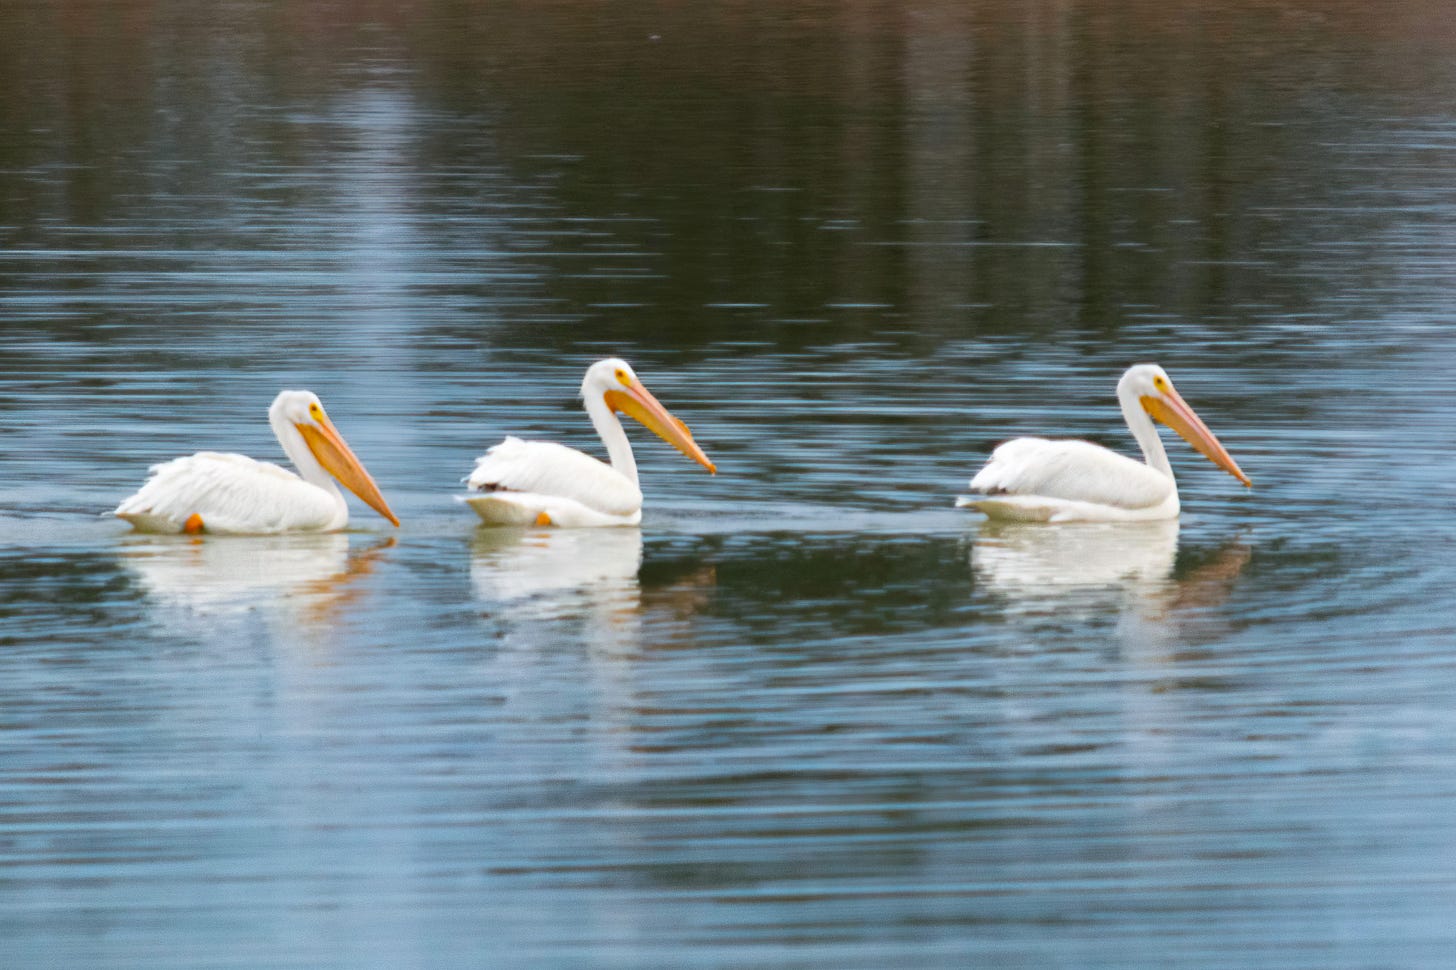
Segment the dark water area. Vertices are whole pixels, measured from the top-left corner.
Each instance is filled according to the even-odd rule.
[[[778,4],[21,2],[0,5],[0,942],[14,967],[1449,967],[1456,958],[1456,609],[1456,180],[1456,23],[1442,3],[853,2]],[[1113,390],[1124,367],[1157,360],[1255,481],[1248,491],[1167,434],[1185,511],[1175,523],[1044,528],[992,526],[952,503],[996,443],[1021,434],[1076,436],[1131,452]],[[397,531],[356,502],[347,533],[269,538],[145,537],[104,516],[160,460],[209,448],[282,461],[264,414],[281,387],[315,389],[402,519]],[[455,497],[477,454],[509,433],[601,451],[575,396],[584,368],[608,353],[625,357],[719,464],[714,478],[633,429],[647,503],[640,529],[486,530]]]

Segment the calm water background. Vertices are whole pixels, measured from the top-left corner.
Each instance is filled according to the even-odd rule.
[[[888,966],[1449,966],[1456,962],[1456,329],[1456,30],[1445,3],[978,2],[280,4],[7,2],[0,11],[0,931],[7,967]],[[1251,492],[1173,442],[1186,511],[1180,523],[1132,528],[990,529],[950,505],[991,446],[1016,433],[1075,435],[1129,449],[1112,395],[1125,365],[1159,360],[1257,483]],[[206,447],[277,457],[263,412],[281,386],[316,389],[405,522],[397,533],[359,505],[347,535],[201,542],[137,536],[101,517],[160,459]],[[485,531],[451,497],[476,454],[508,432],[597,448],[573,395],[584,366],[604,353],[625,355],[720,464],[713,479],[646,434],[635,434],[649,505],[640,530],[554,533]]]

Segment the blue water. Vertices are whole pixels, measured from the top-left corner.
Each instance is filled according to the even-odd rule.
[[[1456,334],[1455,43],[1439,5],[974,4],[502,5],[166,5],[127,3],[0,7],[0,961],[18,967],[1445,967],[1456,958],[1456,715]],[[1020,434],[1073,435],[1130,451],[1112,390],[1126,365],[1156,359],[1256,483],[1249,491],[1168,435],[1185,511],[1178,523],[996,528],[951,505],[995,443]],[[402,519],[397,531],[357,502],[346,534],[247,539],[138,536],[104,515],[160,460],[205,448],[282,461],[264,412],[283,386],[315,389]],[[586,365],[621,354],[719,464],[715,477],[633,430],[648,503],[640,530],[485,530],[454,498],[476,455],[508,433],[600,450],[574,396]]]

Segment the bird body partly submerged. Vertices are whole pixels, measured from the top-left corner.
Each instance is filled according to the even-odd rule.
[[[276,534],[290,532],[328,532],[343,528],[348,522],[348,507],[334,477],[392,523],[399,524],[374,482],[326,416],[316,396],[307,391],[285,391],[280,393],[269,410],[270,425],[300,474],[235,453],[201,452],[151,466],[149,478],[138,492],[122,501],[112,514],[131,523],[138,531],[170,533]]]
[[[1125,373],[1118,386],[1118,396],[1126,422],[1143,450],[1143,463],[1087,441],[1018,438],[998,446],[984,467],[972,478],[969,488],[979,495],[959,499],[957,505],[975,507],[992,519],[1053,522],[1076,521],[1136,521],[1174,518],[1180,514],[1180,501],[1170,465],[1152,419],[1166,423],[1209,459],[1247,485],[1249,481],[1232,458],[1173,387],[1165,372],[1156,365],[1136,365]]]
[[[232,453],[203,452],[151,466],[151,476],[140,491],[122,502],[113,514],[132,523],[139,531],[182,532],[194,515],[204,523],[207,532],[265,534],[299,531],[335,531],[348,523],[348,508],[327,490],[304,481],[301,477],[275,464]]]
[[[479,458],[466,484],[473,493],[463,498],[488,525],[550,525],[574,528],[639,524],[643,499],[631,448],[616,411],[633,417],[683,453],[712,471],[716,469],[694,441],[686,425],[674,417],[649,393],[626,362],[613,358],[597,362],[586,372],[581,389],[584,407],[609,453],[610,465],[579,451],[558,444],[508,437]]]
[[[975,506],[992,518],[1034,521],[1141,520],[1177,517],[1180,510],[1178,493],[1172,478],[1128,457],[1087,441],[1020,438],[1004,443],[995,450],[987,464],[971,481],[969,488],[987,497],[961,502]]]
[[[639,524],[643,497],[638,485],[607,464],[580,451],[553,442],[529,441],[509,436],[478,459],[475,469],[466,485],[478,493],[465,499],[485,521],[501,524],[530,525],[545,515],[550,523],[564,528]]]

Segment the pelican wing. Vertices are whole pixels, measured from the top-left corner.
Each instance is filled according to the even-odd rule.
[[[620,473],[604,463],[581,452],[555,443],[531,441],[508,437],[478,459],[474,470],[467,480],[468,488],[478,491],[503,491],[529,493],[574,501],[592,510],[612,516],[628,516],[640,510],[643,498],[640,489]]]
[[[179,532],[193,514],[201,517],[205,531],[260,534],[326,528],[338,512],[331,495],[277,465],[230,453],[203,452],[152,466],[151,475],[140,491],[124,500],[113,513],[146,531]]]
[[[971,490],[984,494],[1035,497],[1133,510],[1155,506],[1167,499],[1174,489],[1173,480],[1144,464],[1086,441],[1019,438],[1001,444],[970,483]]]

